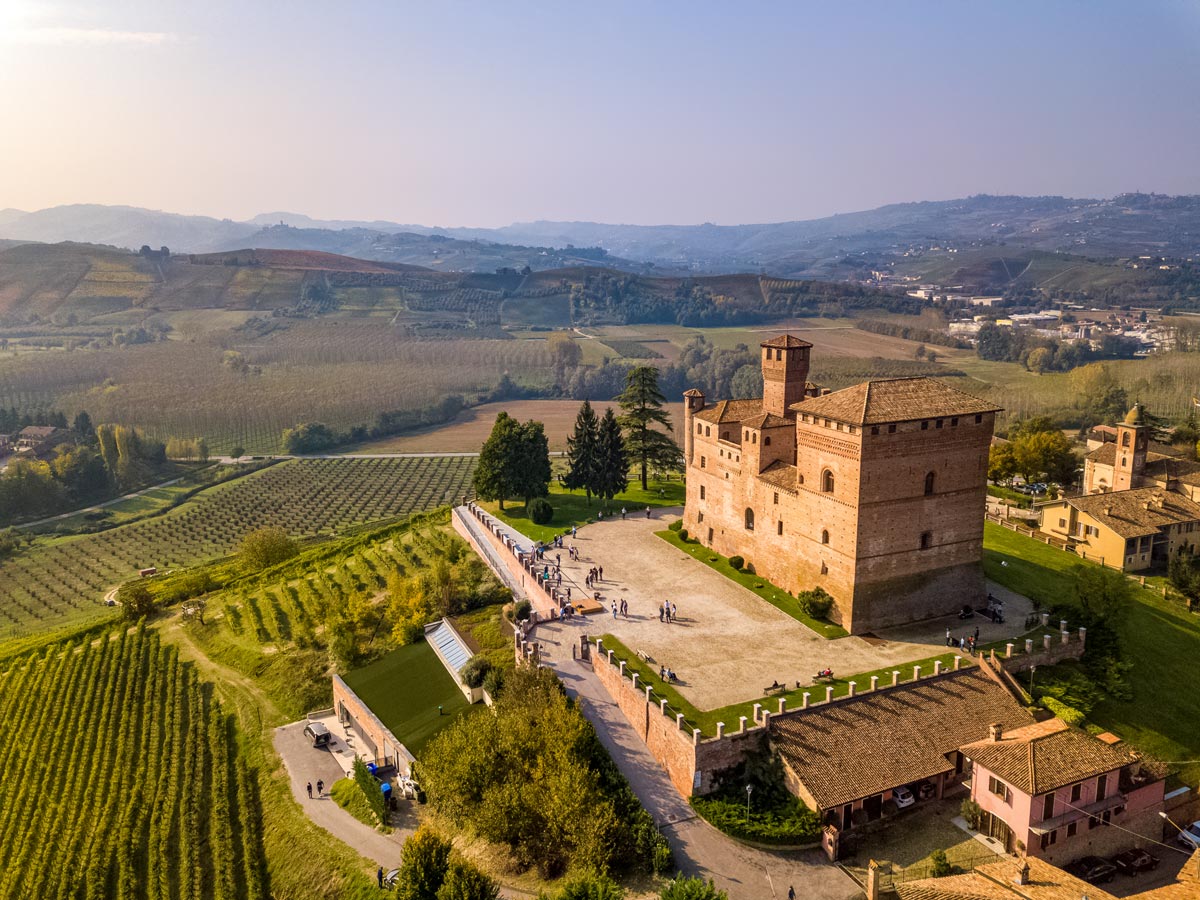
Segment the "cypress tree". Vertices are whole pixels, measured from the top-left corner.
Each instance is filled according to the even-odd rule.
[[[610,407],[606,412],[599,425],[597,447],[597,477],[594,488],[597,495],[607,502],[617,494],[625,490],[628,484],[628,460],[625,443],[618,420]]]
[[[640,480],[644,491],[648,486],[648,468],[652,464],[658,467],[672,469],[682,466],[682,453],[670,435],[654,428],[655,423],[661,425],[669,432],[673,429],[668,414],[664,407],[666,399],[658,387],[658,370],[651,365],[632,368],[627,375],[625,391],[616,399],[623,412],[618,422],[625,431],[625,448],[630,458],[637,461],[640,467]]]
[[[599,464],[598,452],[599,430],[599,422],[589,402],[585,400],[580,408],[576,419],[572,436],[568,438],[568,458],[570,468],[564,479],[565,486],[569,489],[584,489],[589,503],[595,489]]]

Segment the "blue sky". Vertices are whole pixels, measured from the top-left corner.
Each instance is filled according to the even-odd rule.
[[[1013,2],[745,3],[541,3],[91,2],[0,0],[0,207],[35,208],[69,202],[121,203],[235,218],[282,209],[313,215],[449,225],[495,225],[541,218],[640,223],[755,222],[807,218],[901,201],[949,198],[984,192],[1104,197],[1131,190],[1200,194],[1200,3]]]

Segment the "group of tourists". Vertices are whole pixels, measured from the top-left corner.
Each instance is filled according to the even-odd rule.
[[[670,601],[664,600],[662,604],[659,608],[659,622],[670,623],[677,620],[677,606]]]
[[[628,601],[622,597],[619,602],[615,601],[612,601],[611,605],[612,615],[615,620],[618,616],[618,612],[623,618],[628,618]]]
[[[951,647],[956,647],[961,650],[968,651],[973,654],[975,651],[979,638],[980,630],[977,625],[973,634],[964,636],[956,637],[953,635],[950,628],[946,629],[945,636],[946,646]]]
[[[599,582],[603,581],[603,566],[599,566],[590,568],[585,579],[585,584],[589,589],[595,586]]]
[[[317,787],[318,797],[323,797],[324,785],[324,781],[319,779],[316,783]],[[310,800],[313,796],[313,786],[312,782],[308,782],[306,785],[307,794]]]

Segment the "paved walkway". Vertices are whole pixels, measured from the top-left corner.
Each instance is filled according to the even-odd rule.
[[[571,696],[577,698],[586,717],[594,724],[600,739],[670,843],[677,868],[685,874],[711,879],[734,900],[761,900],[786,897],[789,886],[794,886],[798,897],[826,900],[849,900],[863,896],[857,884],[839,868],[828,863],[820,851],[777,852],[754,849],[729,838],[695,815],[610,698],[588,665],[571,658],[571,645],[577,639],[578,629],[562,622],[538,625],[536,638],[543,646],[543,661],[554,670]]]

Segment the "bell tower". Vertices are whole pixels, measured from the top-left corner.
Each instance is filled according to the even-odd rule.
[[[1124,491],[1138,486],[1144,474],[1149,440],[1149,427],[1146,423],[1141,404],[1137,403],[1126,415],[1123,421],[1116,426],[1117,433],[1116,448],[1113,471],[1113,491]]]
[[[804,399],[809,369],[811,344],[791,335],[784,334],[762,343],[762,370],[764,383],[763,412],[780,417],[794,418],[794,413],[788,409],[791,405]]]

